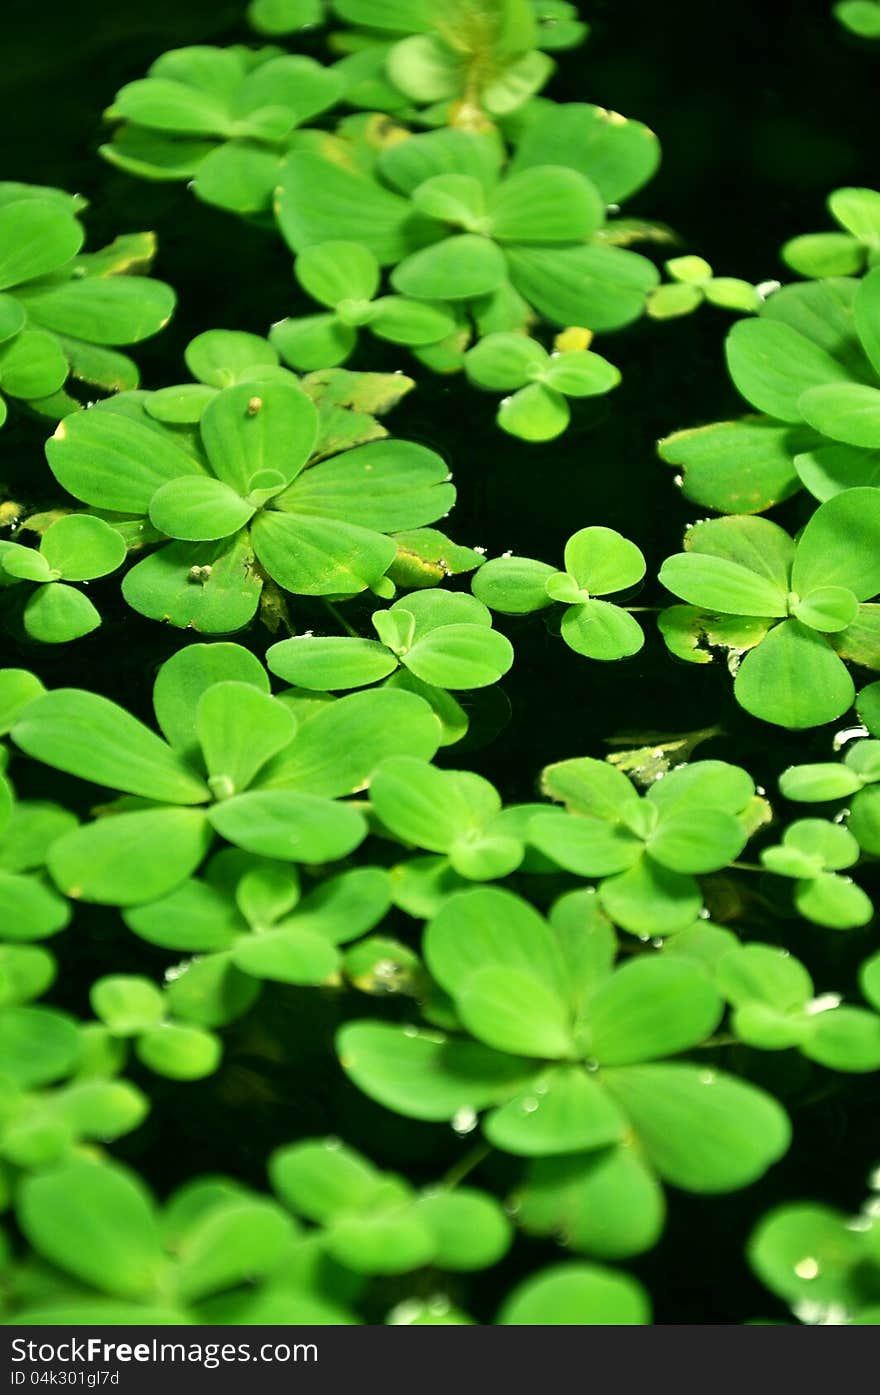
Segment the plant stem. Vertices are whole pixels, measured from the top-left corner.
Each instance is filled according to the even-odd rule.
[[[445,1190],[452,1190],[464,1180],[491,1152],[491,1146],[485,1143],[478,1143],[470,1150],[456,1163],[451,1167],[442,1180],[440,1186]]]
[[[322,597],[324,606],[333,617],[338,625],[350,636],[356,638],[360,637],[357,632],[348,622],[343,616],[335,604]]]

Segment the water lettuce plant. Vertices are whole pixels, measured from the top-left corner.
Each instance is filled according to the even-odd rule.
[[[349,596],[380,585],[398,550],[389,532],[430,523],[446,512],[455,496],[443,461],[416,443],[382,442],[348,451],[305,469],[318,440],[319,413],[300,385],[275,379],[237,383],[218,392],[200,415],[198,436],[185,444],[155,421],[144,421],[136,403],[134,413],[99,408],[60,425],[46,451],[57,481],[83,502],[149,522],[146,540],[164,543],[124,576],[123,595],[142,614],[211,632],[237,631],[255,615],[265,577],[288,591],[311,596]]]
[[[298,144],[298,127],[334,107],[345,87],[339,75],[304,56],[292,56],[278,49],[253,50],[243,46],[219,48],[200,45],[166,52],[151,65],[147,77],[130,82],[119,91],[104,117],[120,124],[100,150],[106,159],[130,173],[152,180],[186,180],[203,201],[242,215],[267,212],[284,154]]]
[[[86,201],[53,188],[5,182],[0,183],[0,426],[6,419],[9,400],[25,404],[40,414],[57,419],[78,408],[80,402],[65,389],[71,377],[108,392],[138,387],[138,367],[115,347],[136,343],[155,334],[169,321],[176,300],[170,286],[138,273],[149,268],[157,247],[151,233],[126,234],[99,251],[84,253],[85,231],[78,217]]]
[[[701,612],[746,618],[756,631],[742,647],[748,650],[737,670],[733,689],[737,700],[752,715],[791,729],[815,726],[839,718],[852,704],[856,690],[843,658],[872,667],[880,658],[873,636],[879,610],[869,602],[880,590],[880,491],[861,487],[839,492],[816,510],[796,542],[774,522],[745,515],[706,521],[691,527],[685,538],[685,550],[663,562],[658,578],[689,606],[674,608],[666,623],[673,639],[702,625]]]
[[[554,570],[551,566],[533,559],[509,556],[488,560],[471,581],[474,594],[493,609],[506,614],[528,614],[562,602],[564,606],[559,627],[562,637],[571,650],[586,657],[603,661],[619,659],[637,653],[645,641],[642,629],[626,608],[600,598],[633,588],[645,574],[645,559],[634,543],[609,528],[594,526],[581,529],[567,541],[564,553],[565,570]]]
[[[878,1316],[877,1195],[848,1215],[876,1151],[872,1081],[880,1065],[880,966],[874,914],[880,833],[880,434],[880,221],[875,191],[838,188],[828,202],[840,230],[792,238],[782,252],[792,285],[718,276],[667,227],[618,213],[656,170],[660,145],[648,127],[586,102],[554,100],[554,55],[583,40],[587,26],[564,0],[252,0],[247,17],[257,33],[301,48],[242,43],[174,48],[116,94],[104,157],[131,176],[191,184],[207,207],[199,214],[246,291],[206,325],[189,287],[183,364],[159,345],[145,383],[117,348],[161,329],[175,295],[149,276],[153,235],[126,232],[101,251],[83,253],[82,201],[47,185],[0,184],[0,394],[25,406],[4,434],[0,479],[0,609],[7,639],[0,679],[0,1193],[4,1322],[32,1325],[640,1325],[688,1320],[872,1324]],[[750,414],[682,429],[665,387],[676,376],[723,402],[728,381],[666,323],[707,302],[740,316],[726,335],[727,368]],[[648,533],[640,507],[649,416],[681,484]],[[601,459],[585,434],[554,446],[585,398],[604,396]],[[159,219],[168,266],[194,235],[184,194]],[[715,1285],[692,1284],[693,1226],[711,1233]],[[472,426],[469,385],[502,395],[495,429]],[[295,285],[261,249],[278,233],[293,254]],[[648,316],[611,360],[593,342]],[[838,1141],[817,1172],[816,1139]],[[732,677],[696,670],[722,656]],[[742,1284],[745,1260],[766,1292]]]

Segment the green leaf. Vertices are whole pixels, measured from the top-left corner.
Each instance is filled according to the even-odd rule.
[[[867,894],[848,878],[825,872],[797,884],[794,898],[798,911],[808,919],[832,929],[847,929],[867,924],[873,918],[874,908]]]
[[[542,778],[542,790],[555,800],[562,802],[573,812],[593,815],[616,823],[627,816],[634,817],[633,810],[639,807],[639,796],[627,777],[622,772],[606,762],[589,758],[578,758],[558,762],[545,767]]]
[[[373,333],[393,343],[417,346],[433,344],[455,333],[457,323],[452,310],[437,304],[427,304],[397,296],[384,296],[374,302],[370,327]]]
[[[486,193],[484,183],[473,174],[448,173],[434,175],[418,185],[412,192],[413,202],[420,211],[432,218],[475,232],[488,232]]]
[[[804,419],[800,403],[806,390],[829,384],[847,383],[851,377],[846,369],[826,351],[787,324],[766,318],[738,321],[729,333],[726,344],[727,365],[735,386],[750,403],[770,416],[786,422],[798,422]]]
[[[772,1097],[748,1083],[713,1070],[673,1064],[629,1067],[603,1072],[603,1081],[627,1115],[651,1163],[664,1180],[687,1191],[709,1194],[731,1191],[751,1184],[787,1151],[791,1129],[786,1114]]]
[[[251,620],[258,606],[263,585],[246,532],[237,537],[207,544],[171,543],[147,557],[123,576],[122,595],[134,609],[151,618],[203,633],[229,633],[240,629]]]
[[[424,952],[430,971],[440,985],[454,997],[466,986],[474,973],[486,966],[502,967],[535,977],[555,994],[562,991],[566,983],[564,965],[557,945],[546,923],[530,904],[509,891],[493,888],[480,888],[459,892],[449,897],[431,919],[424,936]]]
[[[539,343],[521,334],[500,332],[487,335],[465,354],[464,364],[469,380],[481,387],[492,390],[509,391],[521,387],[543,370],[549,362],[549,356]]]
[[[562,618],[561,635],[568,646],[576,652],[596,660],[611,661],[631,656],[644,646],[644,633],[635,619],[624,609],[600,600],[589,600],[583,603],[569,606]]]
[[[683,552],[667,558],[660,568],[659,579],[672,593],[693,604],[726,614],[749,616],[782,617],[787,612],[787,595],[777,584],[740,564],[723,557],[694,552]]]
[[[626,1132],[627,1122],[610,1097],[582,1066],[558,1066],[532,1083],[525,1091],[495,1110],[487,1117],[484,1128],[487,1137],[495,1146],[519,1156],[543,1157],[602,1148],[619,1140]]]
[[[451,237],[413,253],[397,265],[391,275],[391,285],[401,294],[428,300],[450,300],[467,299],[491,293],[505,281],[506,271],[504,255],[494,243],[481,236],[467,233]]]
[[[213,1073],[218,1067],[222,1053],[221,1041],[210,1033],[197,1027],[173,1023],[163,1023],[144,1032],[139,1036],[135,1046],[135,1053],[140,1061],[150,1069],[172,1080],[189,1081],[201,1079]]]
[[[71,514],[58,519],[47,528],[41,540],[40,551],[51,567],[58,571],[65,580],[72,581],[86,580],[106,575],[118,568],[126,557],[126,547],[121,535],[103,520],[86,515]]]
[[[448,1040],[440,1034],[365,1021],[346,1024],[337,1035],[337,1048],[342,1067],[356,1085],[377,1102],[410,1118],[447,1122],[461,1109],[480,1109],[515,1094],[535,1073],[534,1063],[494,1051],[476,1042]]]
[[[396,546],[392,540],[375,532],[336,520],[327,520],[264,510],[258,514],[251,526],[251,536],[255,553],[261,564],[273,579],[294,594],[312,595],[355,594],[364,590],[384,574],[396,555]]]
[[[546,607],[552,603],[546,591],[546,582],[556,574],[554,568],[542,562],[527,558],[503,557],[492,559],[481,566],[472,580],[472,591],[477,598],[492,609],[507,614],[526,614]]]
[[[433,226],[414,216],[407,200],[383,188],[373,180],[312,153],[294,152],[282,165],[275,210],[280,232],[294,252],[333,239],[353,240],[368,248],[382,265],[394,264],[434,235]]]
[[[570,420],[570,410],[562,394],[540,383],[532,383],[502,401],[497,412],[497,424],[509,434],[530,442],[541,442],[555,439],[566,429]]]
[[[844,1216],[828,1207],[802,1203],[777,1207],[763,1218],[748,1240],[747,1253],[751,1266],[770,1290],[792,1304],[802,1301],[849,1305],[853,1298],[849,1271],[861,1259],[863,1239],[860,1234],[847,1226]]]
[[[202,812],[188,809],[162,809],[116,814],[85,825],[62,836],[51,847],[46,861],[55,884],[69,897],[102,904],[131,905],[161,897],[195,871],[210,844],[210,832]],[[131,858],[131,847],[138,847],[137,861]]]
[[[195,458],[178,446],[169,434],[145,426],[117,412],[97,408],[65,418],[46,444],[46,456],[58,482],[74,496],[100,508],[126,513],[146,513],[153,495],[162,484],[182,476],[201,476],[205,473]]]
[[[240,214],[263,215],[269,210],[280,171],[280,159],[276,152],[236,141],[229,141],[210,150],[197,164],[191,189],[202,202]]]
[[[56,689],[37,698],[27,706],[12,731],[16,744],[36,759],[84,779],[132,794],[176,804],[197,804],[208,798],[208,791],[196,774],[157,736],[135,718],[104,697],[78,689]]]
[[[853,682],[844,665],[822,636],[804,626],[798,620],[790,619],[774,627],[762,642],[745,656],[735,681],[734,690],[737,701],[750,714],[777,725],[795,729],[817,726],[841,716],[852,704],[855,691]]]
[[[59,582],[53,582],[38,589],[28,600],[23,613],[24,627],[31,638],[46,643],[62,643],[79,638],[97,628],[101,622],[100,614],[90,600],[80,592]]]
[[[587,397],[606,393],[618,385],[621,380],[620,371],[600,355],[589,350],[569,350],[553,354],[544,374],[544,384],[570,397]]]
[[[314,1222],[326,1224],[347,1211],[368,1210],[380,1184],[380,1174],[361,1156],[334,1139],[305,1141],[276,1150],[270,1157],[268,1167],[272,1188],[292,1211]]]
[[[716,1029],[724,1012],[721,999],[701,968],[686,960],[655,958],[632,960],[618,970],[596,991],[587,1008],[584,1026],[579,1033],[587,1053],[604,1067],[624,1066],[662,1058],[699,1045]]]
[[[863,249],[855,238],[845,233],[829,232],[797,236],[785,243],[781,250],[781,257],[786,264],[800,275],[817,278],[847,276],[857,273],[861,270],[864,258]]]
[[[346,361],[357,344],[357,330],[341,322],[335,314],[323,313],[283,320],[274,325],[270,331],[271,341],[288,364],[300,370],[310,370],[333,367]]]
[[[514,968],[488,965],[477,970],[463,983],[456,996],[456,1007],[466,1027],[489,1046],[502,1051],[551,1059],[570,1055],[573,1047],[569,1014],[563,998],[549,989],[537,978]]]
[[[75,1278],[101,1292],[124,1298],[144,1298],[155,1292],[167,1260],[163,1257],[151,1200],[139,1181],[118,1165],[75,1159],[57,1168],[25,1180],[18,1194],[17,1216],[27,1238],[41,1256]]]
[[[635,1280],[600,1266],[572,1262],[543,1269],[521,1282],[504,1303],[496,1321],[501,1325],[614,1325],[645,1325],[650,1323],[650,1305],[646,1293]]]
[[[880,390],[860,383],[844,382],[814,387],[803,393],[797,403],[804,419],[816,430],[836,441],[864,448],[880,447]]]
[[[682,808],[668,813],[664,812],[656,829],[646,840],[647,849],[653,859],[671,871],[698,875],[721,870],[734,860],[744,849],[748,834],[741,821],[731,814],[712,808],[690,809]]]
[[[790,496],[798,487],[798,477],[793,460],[813,439],[812,434],[762,418],[743,418],[675,432],[659,442],[658,453],[663,461],[683,468],[683,492],[685,497],[705,507],[732,514],[759,513]]]
[[[663,1191],[651,1169],[647,1168],[631,1147],[624,1146],[583,1154],[544,1158],[533,1162],[515,1199],[518,1204],[517,1221],[526,1233],[558,1237],[568,1248],[604,1258],[618,1258],[640,1253],[656,1244],[665,1219]]]
[[[458,1272],[469,1272],[490,1267],[504,1257],[511,1243],[511,1226],[500,1205],[493,1197],[470,1188],[459,1187],[454,1191],[433,1190],[422,1194],[414,1203],[413,1212],[432,1233],[435,1244],[433,1262],[437,1267]]]
[[[465,623],[441,626],[417,639],[408,651],[399,656],[403,665],[424,682],[446,688],[469,689],[485,687],[497,682],[512,666],[514,655],[512,646],[505,636],[485,626]]]
[[[376,682],[396,669],[398,660],[384,645],[375,641],[346,637],[329,637],[299,636],[270,646],[266,658],[269,668],[287,681],[309,690],[328,691],[360,687]]]
[[[0,388],[10,396],[30,400],[48,397],[60,388],[68,376],[69,365],[55,337],[41,330],[25,329],[13,339],[0,346]]]
[[[859,776],[845,766],[829,763],[790,767],[781,774],[779,785],[781,793],[788,799],[809,802],[824,802],[846,797],[860,790],[862,781]]]
[[[534,246],[508,247],[506,254],[511,281],[522,296],[554,325],[586,325],[598,333],[619,328],[638,318],[643,312],[646,296],[660,278],[657,269],[646,258],[618,248],[593,245],[545,248]]]
[[[244,647],[231,643],[215,642],[189,644],[180,649],[162,664],[156,676],[153,691],[153,703],[157,722],[168,742],[188,761],[198,758],[197,713],[201,697],[212,685],[226,681],[244,682],[265,695],[269,692],[269,679],[259,660]]]
[[[693,877],[669,870],[646,858],[627,870],[602,882],[598,892],[602,907],[615,923],[632,934],[663,936],[688,927],[698,917],[702,904],[699,888]]]
[[[229,103],[218,93],[188,85],[181,81],[158,77],[151,77],[127,83],[116,95],[112,110],[115,115],[152,130],[167,131],[189,135],[207,135],[230,136],[236,134]]]
[[[339,958],[332,945],[320,935],[299,928],[293,923],[288,926],[280,926],[241,940],[233,951],[232,958],[237,968],[257,978],[291,984],[316,985],[327,983],[339,969]]]
[[[641,859],[643,852],[643,843],[626,828],[591,817],[574,817],[561,811],[549,811],[535,815],[529,822],[528,833],[530,843],[560,866],[584,876],[605,876],[624,871]]]
[[[243,1198],[229,1201],[208,1212],[186,1235],[179,1248],[177,1276],[182,1296],[190,1302],[220,1290],[246,1283],[273,1271],[282,1260],[293,1236],[292,1223],[277,1206],[266,1200]]]
[[[185,363],[193,377],[205,384],[222,389],[251,377],[256,370],[278,366],[278,354],[264,338],[243,331],[209,330],[200,334],[190,341],[184,352]]]
[[[516,170],[534,165],[566,165],[586,176],[596,185],[606,203],[620,202],[648,181],[656,170],[660,157],[659,143],[653,132],[640,122],[624,118],[601,107],[582,103],[554,103],[541,108],[539,104],[517,143],[512,168]]]
[[[845,629],[858,618],[859,604],[852,592],[843,587],[833,586],[823,586],[811,591],[802,599],[797,601],[792,608],[793,615],[810,628],[823,633],[835,633]]]
[[[425,762],[401,755],[385,761],[376,769],[370,783],[370,800],[383,825],[401,840],[437,852],[446,852],[456,840],[471,828],[479,828],[501,811],[501,800],[490,783],[469,772],[442,771]]]
[[[0,291],[54,272],[70,260],[80,251],[84,238],[84,231],[72,213],[50,200],[36,198],[15,201],[0,209]]]
[[[589,238],[604,221],[605,205],[597,190],[585,176],[562,166],[531,166],[508,175],[490,192],[488,204],[490,234],[501,242],[546,244],[580,242]]]
[[[362,815],[354,808],[299,791],[273,790],[247,791],[212,807],[209,813],[210,822],[227,840],[248,851],[286,861],[313,863],[328,862],[345,856],[360,844],[366,834],[366,825]]]
[[[62,335],[69,335],[95,345],[125,345],[139,342],[155,334],[167,324],[173,312],[176,298],[170,286],[148,277],[128,274],[74,279],[59,285],[27,289],[22,298],[30,318],[35,324]]]
[[[413,442],[385,439],[358,446],[308,469],[283,498],[282,507],[299,515],[335,519],[384,532],[417,528],[448,512],[455,500],[455,489],[450,483],[448,467],[437,453]]]
[[[149,979],[132,975],[110,975],[96,980],[90,989],[89,1001],[93,1011],[107,1026],[113,1034],[124,1037],[133,1036],[154,1026],[164,1018],[165,1010],[164,1000],[160,989]]]
[[[157,490],[150,503],[149,516],[154,526],[169,537],[190,541],[218,541],[237,533],[253,516],[256,509],[226,484],[213,478],[188,476],[169,481]]]
[[[296,477],[310,456],[317,438],[318,418],[314,404],[298,386],[280,382],[243,383],[222,390],[205,411],[201,423],[202,438],[213,470],[218,479],[246,499],[257,478],[263,471],[276,472],[287,485]]]
[[[71,918],[71,910],[68,904],[36,878],[0,871],[0,913],[3,917],[5,940],[38,940],[49,936],[64,928]]]
[[[880,1064],[880,1015],[858,1008],[843,1006],[827,1012],[817,1014],[812,1020],[810,1033],[804,1045],[804,1053],[813,1060],[832,1070],[863,1073],[876,1071]]]
[[[284,705],[247,682],[224,681],[207,688],[199,702],[196,717],[196,731],[208,772],[208,783],[216,798],[227,798],[247,788],[264,764],[291,743],[296,731],[296,722]]]
[[[848,490],[823,503],[809,521],[798,542],[792,572],[792,588],[804,598],[821,587],[845,587],[860,601],[869,600],[880,591],[880,491],[866,488]]]
[[[0,1062],[4,1076],[15,1085],[28,1089],[45,1085],[69,1074],[76,1065],[80,1047],[77,1025],[67,1015],[39,1007],[4,1007],[0,1019]]]
[[[428,704],[414,694],[383,689],[349,695],[330,702],[302,725],[292,745],[263,772],[260,785],[267,788],[289,787],[330,798],[364,789],[378,764],[391,755],[410,755],[430,760],[440,744],[440,725]]]

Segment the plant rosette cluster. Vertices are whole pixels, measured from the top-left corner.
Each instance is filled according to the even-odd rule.
[[[804,234],[791,239],[783,246],[781,255],[786,264],[800,275],[811,278],[840,277],[856,275],[875,266],[880,258],[880,193],[872,189],[845,187],[832,192],[827,199],[827,208],[840,231]],[[870,2],[862,8],[878,12],[878,37],[880,37],[880,6]]]
[[[761,862],[770,872],[794,880],[793,899],[797,911],[807,919],[830,928],[847,929],[867,924],[873,916],[873,905],[864,891],[841,872],[857,863],[862,849],[853,834],[838,824],[822,819],[801,819],[785,829],[780,844],[762,849]]]
[[[561,603],[564,607],[559,627],[563,640],[573,651],[591,659],[609,662],[636,654],[644,645],[644,634],[638,623],[624,607],[600,598],[631,589],[641,581],[645,573],[645,559],[637,546],[612,529],[595,526],[579,530],[565,543],[563,572],[537,560],[511,556],[492,559],[483,565],[471,583],[475,595],[493,610],[510,615],[530,614]]]
[[[537,341],[522,334],[500,332],[488,335],[464,355],[464,366],[468,379],[474,385],[492,391],[502,391],[509,394],[501,403],[496,418],[497,424],[509,434],[527,441],[541,442],[558,438],[572,419],[568,400],[605,395],[620,383],[621,377],[618,369],[605,358],[585,347],[557,349],[551,354]],[[589,342],[590,335],[577,336]]]
[[[549,104],[528,122],[510,160],[498,134],[445,130],[409,136],[386,145],[375,157],[372,169],[352,169],[314,152],[296,152],[287,159],[275,204],[281,234],[296,253],[342,239],[360,243],[390,272],[390,286],[400,297],[444,307],[458,320],[455,335],[415,352],[428,366],[447,370],[461,367],[469,336],[521,330],[537,319],[561,327],[576,325],[599,331],[625,326],[643,313],[645,296],[659,279],[655,266],[640,256],[601,239],[607,204],[638,187],[652,173],[651,147],[628,127],[603,123],[595,108],[573,104],[565,108]]]
[[[255,50],[242,46],[222,48],[200,45],[167,51],[151,65],[147,76],[124,85],[105,114],[108,120],[122,122],[99,152],[114,165],[137,177],[160,181],[188,181],[197,196],[205,202],[239,214],[267,214],[281,164],[288,151],[322,141],[322,131],[299,131],[300,126],[334,107],[344,94],[343,77],[308,57],[286,54],[274,47]]]
[[[576,6],[559,0],[453,0],[449,3],[430,0],[332,0],[332,12],[353,27],[352,31],[332,32],[328,47],[345,55],[336,67],[346,78],[346,100],[357,107],[399,113],[422,107],[421,119],[431,124],[446,122],[477,126],[519,110],[546,82],[555,68],[545,50],[567,49],[584,41],[589,27],[580,21]],[[278,6],[279,0],[258,0],[258,4]],[[303,0],[293,0],[297,14]],[[280,0],[287,10],[292,0]]]
[[[431,758],[440,743],[441,727],[427,703],[411,692],[362,693],[295,713],[295,706],[270,695],[268,675],[255,657],[237,645],[187,646],[160,668],[154,688],[154,709],[165,740],[112,701],[81,689],[56,689],[32,698],[19,711],[9,731],[15,745],[34,759],[126,797],[89,822],[61,834],[46,851],[46,863],[56,887],[75,900],[128,907],[162,898],[192,876],[209,852],[217,834],[236,847],[262,857],[310,865],[330,864],[349,855],[367,836],[364,815],[343,797],[365,786],[374,767],[392,753]]]
[[[155,238],[149,233],[127,234],[98,252],[82,253],[85,232],[77,216],[86,201],[52,188],[0,182],[0,426],[7,416],[7,398],[24,404],[40,414],[57,419],[79,408],[80,403],[64,389],[70,377],[109,392],[138,387],[138,367],[114,346],[134,344],[158,332],[169,320],[176,300],[171,287],[136,272],[148,268],[155,253]]]
[[[299,385],[274,378],[258,382],[246,381],[218,391],[201,413],[198,432],[184,438],[150,416],[140,402],[119,399],[65,421],[47,445],[47,456],[56,479],[78,500],[129,520],[145,519],[136,536],[139,543],[164,543],[125,574],[121,588],[128,603],[148,617],[208,632],[230,632],[246,626],[257,610],[265,578],[299,596],[349,597],[369,588],[393,595],[395,585],[385,576],[398,555],[398,544],[390,534],[428,524],[449,511],[455,496],[444,461],[424,447],[401,441],[377,441],[311,464],[319,433],[319,411]]]
[[[474,1188],[416,1190],[394,1174],[380,1172],[359,1154],[329,1139],[307,1141],[274,1150],[267,1163],[273,1194],[260,1193],[223,1174],[184,1183],[160,1207],[138,1177],[117,1163],[80,1157],[61,1163],[24,1182],[16,1197],[16,1219],[42,1263],[17,1303],[16,1321],[47,1324],[270,1324],[286,1321],[292,1311],[307,1324],[350,1325],[360,1322],[356,1308],[370,1278],[404,1275],[431,1263],[440,1284],[446,1274],[477,1272],[500,1260],[510,1244],[510,1224],[495,1199]],[[516,1325],[546,1322],[639,1324],[651,1321],[648,1297],[636,1281],[603,1266],[569,1262],[540,1269],[518,1284],[502,1303],[497,1322]],[[431,1299],[400,1302],[386,1320],[395,1325],[465,1324],[474,1321],[441,1293]]]
[[[734,947],[720,957],[715,967],[712,981],[733,1009],[731,1025],[737,1039],[760,1050],[779,1051],[795,1048],[809,1059],[831,1070],[858,1073],[874,1072],[880,1065],[880,1015],[863,1007],[843,1005],[839,994],[815,995],[812,979],[802,963],[785,950],[758,942]]]
[[[666,462],[683,468],[682,487],[687,498],[721,513],[760,513],[804,487],[820,503],[848,488],[877,485],[880,455],[880,268],[862,278],[838,277],[784,287],[766,298],[758,315],[733,325],[726,342],[727,365],[735,387],[752,406],[764,414],[675,432],[660,443],[660,455]]]
[[[691,254],[666,260],[664,268],[670,280],[654,289],[647,298],[646,312],[652,319],[663,320],[677,318],[690,314],[704,303],[741,313],[756,313],[761,307],[761,297],[757,289],[749,283],[736,278],[715,276],[711,265],[703,258]]]
[[[735,674],[734,697],[748,713],[765,721],[796,730],[820,725],[840,717],[852,704],[856,691],[844,659],[871,668],[880,667],[880,607],[869,602],[880,592],[880,491],[862,487],[841,491],[817,509],[796,541],[774,522],[751,516],[734,516],[697,523],[685,534],[684,551],[664,561],[658,576],[665,587],[688,604],[662,611],[659,626],[672,653],[690,659],[706,626],[716,617],[733,620],[740,636],[730,646],[747,651]]]
[[[386,610],[375,611],[371,618],[378,640],[349,637],[301,635],[277,643],[267,650],[267,666],[285,681],[311,691],[333,691],[367,686],[403,670],[420,684],[445,689],[476,689],[496,683],[511,667],[514,655],[510,641],[491,628],[491,615],[487,607],[472,596],[438,589],[413,592]]]
[[[482,1129],[492,1145],[526,1159],[558,1160],[594,1211],[595,1252],[606,1255],[636,1253],[654,1243],[664,1221],[659,1179],[686,1190],[713,1194],[749,1184],[786,1150],[790,1134],[786,1116],[777,1103],[758,1088],[714,1069],[668,1059],[705,1044],[721,1021],[725,1003],[700,966],[680,956],[645,955],[615,967],[616,936],[593,896],[577,892],[556,902],[548,920],[511,892],[487,888],[459,892],[447,900],[425,928],[424,952],[431,975],[451,1000],[450,1031],[441,1032],[374,1021],[350,1022],[339,1031],[338,1048],[344,1070],[373,1099],[410,1119],[463,1122],[488,1109]],[[548,1225],[548,1210],[561,1196],[540,1198],[541,1166],[536,1167],[534,1200],[527,1178],[523,1224],[536,1231],[557,1229],[558,1215]],[[613,1191],[619,1204],[606,1204]]]
[[[69,514],[55,520],[43,531],[38,549],[0,540],[0,586],[15,596],[21,583],[26,595],[21,611],[21,623],[29,638],[48,643],[60,643],[78,638],[93,631],[102,623],[100,613],[88,597],[68,583],[88,581],[110,574],[121,566],[126,556],[126,544],[119,532],[96,516]]]
[[[663,775],[641,796],[623,772],[593,758],[577,758],[546,767],[542,777],[542,792],[565,805],[565,810],[547,810],[534,814],[528,825],[528,841],[554,863],[579,876],[600,880],[598,902],[616,925],[634,935],[665,936],[693,925],[704,907],[698,877],[721,870],[737,859],[753,831],[766,817],[766,804],[756,796],[754,782],[744,770],[720,761],[697,761]]]
[[[880,1176],[876,1170],[868,1181],[873,1189],[858,1215],[848,1215],[826,1204],[803,1202],[778,1206],[764,1216],[749,1238],[747,1254],[752,1269],[769,1290],[789,1306],[798,1322],[808,1325],[877,1325],[880,1320],[880,1230],[878,1223],[878,1187]]]

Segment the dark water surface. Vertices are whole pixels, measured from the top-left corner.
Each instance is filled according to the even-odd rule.
[[[849,38],[830,18],[830,0],[749,0],[713,8],[700,0],[597,0],[581,7],[594,32],[586,48],[561,57],[554,97],[594,101],[649,123],[665,149],[660,174],[624,210],[668,223],[681,234],[682,249],[705,255],[718,273],[758,281],[784,275],[777,248],[795,233],[826,227],[824,196],[841,184],[877,184],[874,154],[880,49]],[[5,0],[2,10],[2,177],[56,185],[88,195],[89,246],[126,231],[155,227],[161,241],[155,272],[177,288],[180,306],[169,330],[136,352],[147,388],[182,379],[182,346],[205,327],[236,327],[260,333],[295,307],[291,259],[277,238],[200,204],[182,186],[140,183],[110,168],[94,153],[102,138],[101,109],[163,50],[190,43],[246,40],[241,4],[215,0],[152,0],[143,6],[100,0],[78,7],[60,0]],[[640,604],[661,599],[651,578],[694,514],[653,452],[655,439],[677,428],[743,410],[722,369],[721,347],[730,316],[704,307],[694,318],[661,326],[646,322],[597,344],[624,372],[624,383],[608,401],[579,408],[572,429],[552,447],[528,447],[500,434],[492,424],[494,398],[429,375],[389,422],[395,434],[423,441],[448,458],[460,495],[448,531],[463,543],[555,560],[575,528],[598,522],[620,529],[643,547],[650,567]],[[394,1119],[350,1090],[333,1068],[328,1039],[339,1009],[317,993],[268,993],[257,1010],[297,1065],[295,1074],[261,1054],[251,1020],[232,1029],[225,1070],[201,1087],[183,1087],[148,1077],[155,1110],[146,1125],[117,1149],[163,1189],[200,1171],[229,1170],[261,1184],[266,1151],[297,1136],[334,1131],[416,1176],[437,1176],[462,1150],[450,1131]],[[511,799],[531,798],[540,766],[566,756],[607,753],[606,738],[623,731],[684,731],[719,723],[724,733],[700,752],[740,762],[773,794],[779,770],[791,761],[826,757],[829,732],[790,735],[746,717],[732,703],[729,676],[719,668],[679,665],[667,656],[647,615],[648,642],[642,656],[608,667],[579,660],[537,619],[506,622],[518,659],[504,686],[511,718],[493,741],[466,756]],[[761,1184],[727,1198],[671,1197],[670,1223],[659,1248],[631,1266],[652,1288],[658,1322],[739,1322],[778,1311],[752,1280],[742,1258],[742,1238],[773,1201],[812,1196],[855,1208],[880,1150],[876,1085],[854,1076],[842,1092],[826,1090],[832,1076],[788,1058],[745,1054],[730,1064],[792,1101],[797,1139],[788,1157]],[[152,673],[186,638],[135,616],[122,605],[114,579],[93,588],[106,621],[100,632],[56,652],[4,645],[4,661],[34,667],[48,683],[91,686],[149,716]],[[107,968],[160,972],[167,957],[121,933],[118,917],[95,909],[80,914],[77,935],[57,941],[66,968],[55,998],[85,1015],[87,984]],[[793,921],[760,926],[761,907],[745,906],[750,926],[795,950],[832,986],[845,986],[866,949],[862,932],[837,937]],[[17,495],[36,508],[54,498],[38,425],[16,422],[2,432],[2,471]],[[521,1240],[507,1265],[460,1296],[483,1321],[516,1274],[561,1255],[551,1246]],[[352,367],[410,368],[406,355],[371,342]],[[500,1186],[516,1172],[512,1159],[497,1158],[482,1179]],[[795,528],[803,518],[795,500],[779,520]],[[372,1004],[359,998],[351,1011],[367,1016]]]

